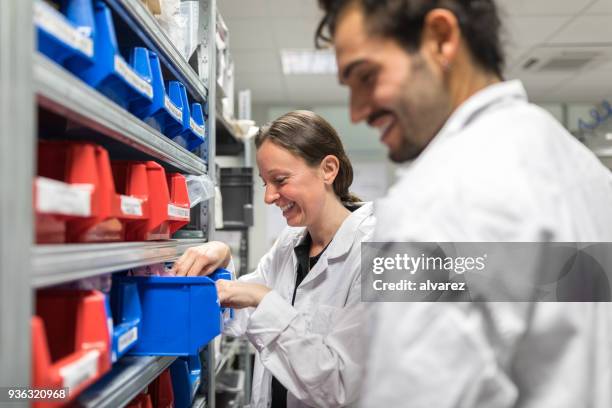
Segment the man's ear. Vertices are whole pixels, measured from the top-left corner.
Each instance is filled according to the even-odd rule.
[[[336,156],[332,155],[326,155],[321,162],[319,167],[325,184],[332,185],[339,171],[340,164],[339,160]]]
[[[434,60],[439,66],[442,71],[448,71],[456,60],[459,50],[461,39],[461,32],[457,18],[450,10],[442,9],[434,9],[426,15],[423,28],[422,45],[432,55]]]

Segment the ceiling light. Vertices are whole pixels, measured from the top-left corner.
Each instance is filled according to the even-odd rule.
[[[312,50],[304,49],[300,50],[292,49],[285,49],[281,51],[281,60],[283,72],[286,75],[312,74],[329,75],[335,75],[337,72],[337,68],[334,50]]]

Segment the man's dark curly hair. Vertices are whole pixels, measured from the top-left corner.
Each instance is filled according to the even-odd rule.
[[[419,49],[425,18],[430,11],[437,8],[447,9],[454,13],[459,23],[462,34],[475,61],[483,68],[501,77],[504,65],[504,57],[500,40],[501,21],[494,0],[319,0],[319,4],[325,13],[317,29],[315,39],[317,47],[321,47],[325,43],[331,43],[338,20],[342,12],[350,5],[356,5],[360,7],[364,14],[367,27],[371,33],[396,40],[410,52],[415,52]]]

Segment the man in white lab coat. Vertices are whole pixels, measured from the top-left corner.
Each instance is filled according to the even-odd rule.
[[[386,197],[377,203],[375,241],[458,242],[552,242],[612,242],[612,182],[609,171],[545,111],[529,103],[521,81],[502,81],[503,57],[499,39],[500,21],[493,0],[319,0],[325,14],[317,36],[331,41],[336,49],[340,81],[350,88],[351,119],[377,128],[393,162],[410,162]],[[612,307],[610,303],[382,303],[376,306],[362,404],[367,407],[612,407]]]

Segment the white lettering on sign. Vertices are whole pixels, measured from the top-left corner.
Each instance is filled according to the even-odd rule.
[[[182,122],[182,110],[177,107],[170,99],[167,95],[166,95],[164,99],[164,103],[165,107],[167,110],[174,118],[180,122]]]
[[[115,71],[120,75],[128,82],[138,89],[142,93],[146,95],[150,98],[154,97],[153,96],[153,89],[150,83],[149,83],[139,76],[119,55],[115,55],[114,62]]]
[[[35,182],[36,184],[36,210],[41,213],[58,214],[86,217],[91,216],[91,197],[94,186],[90,184],[70,184],[42,177],[37,177]]]
[[[88,57],[93,57],[93,40],[80,29],[72,26],[64,16],[47,4],[42,1],[36,1],[33,6],[34,21],[37,26],[69,46],[80,51]]]
[[[59,369],[59,374],[63,381],[63,387],[67,387],[72,390],[87,381],[95,377],[98,373],[98,362],[100,354],[100,351],[96,350],[91,350],[76,361]]]
[[[178,207],[178,206],[172,204],[168,204],[168,215],[172,217],[183,218],[187,220],[189,220],[190,216],[190,212],[189,208]]]
[[[122,195],[120,196],[121,202],[121,210],[123,214],[128,215],[143,216],[142,205],[142,200],[138,198]]]

